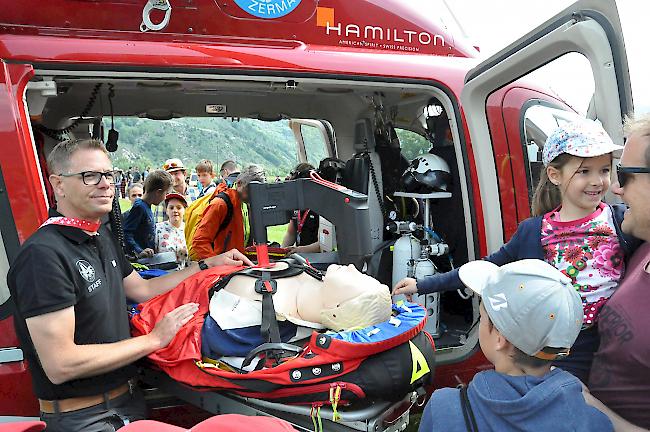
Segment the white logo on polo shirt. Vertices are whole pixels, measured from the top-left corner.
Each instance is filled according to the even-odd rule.
[[[79,260],[76,262],[76,266],[79,271],[80,275],[88,282],[92,282],[95,280],[96,274],[95,270],[90,263],[84,260]]]
[[[494,311],[497,311],[503,308],[507,308],[508,306],[507,300],[505,294],[501,293],[500,293],[493,296],[489,296],[488,298],[491,306]]]

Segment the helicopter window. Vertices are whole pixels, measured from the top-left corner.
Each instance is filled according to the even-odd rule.
[[[320,130],[313,126],[302,124],[300,129],[304,144],[307,161],[313,166],[317,167],[320,161],[328,156],[326,144],[323,136]]]
[[[396,128],[395,130],[399,139],[402,155],[409,161],[422,154],[428,152],[431,147],[431,143],[423,136],[408,130]]]

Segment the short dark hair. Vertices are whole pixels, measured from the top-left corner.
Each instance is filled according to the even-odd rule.
[[[165,191],[169,190],[173,183],[173,178],[170,173],[164,170],[155,170],[150,173],[147,177],[144,182],[144,192],[152,191],[161,189],[161,190]]]
[[[105,147],[101,141],[94,139],[71,139],[59,143],[54,147],[47,157],[47,165],[49,173],[52,174],[58,175],[68,170],[70,159],[76,151],[84,149],[98,150],[104,152],[108,157],[108,153]]]
[[[547,360],[538,358],[527,354],[522,351],[511,343],[513,347],[513,353],[511,357],[514,363],[521,366],[529,368],[539,368],[549,366],[554,360]],[[486,317],[488,320],[488,324],[491,329],[495,327],[493,323],[486,313]]]
[[[210,160],[204,159],[203,159],[196,165],[195,169],[197,173],[204,172],[205,172],[212,175],[214,172],[213,164]]]
[[[230,171],[234,171],[233,172],[237,170],[237,163],[233,160],[226,160],[221,166],[220,171],[226,170]]]

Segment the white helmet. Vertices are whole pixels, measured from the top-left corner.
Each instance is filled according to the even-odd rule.
[[[436,155],[427,153],[414,158],[411,163],[402,176],[401,181],[402,186],[405,192],[425,194],[435,192],[448,192],[451,188],[451,175],[449,166],[444,159]]]

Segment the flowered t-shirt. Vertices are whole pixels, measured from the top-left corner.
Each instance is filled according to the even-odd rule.
[[[590,327],[596,323],[599,311],[615,290],[624,272],[624,257],[616,232],[611,209],[602,202],[595,212],[579,220],[564,222],[559,220],[558,210],[545,214],[542,221],[541,241],[546,261],[571,278],[574,286],[581,296],[584,310],[583,328]]]
[[[169,221],[156,223],[155,238],[156,252],[172,251],[176,253],[176,260],[178,264],[178,269],[184,268],[188,263],[188,255],[186,242],[184,232],[184,224],[183,222],[179,228],[174,227]]]

